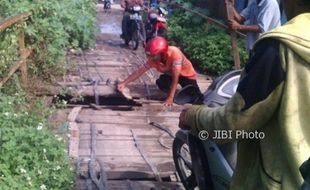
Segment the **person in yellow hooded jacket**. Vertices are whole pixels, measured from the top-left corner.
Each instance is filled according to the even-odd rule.
[[[236,190],[297,190],[302,185],[303,179],[298,169],[301,164],[310,157],[310,43],[310,13],[305,13],[296,17],[283,26],[263,34],[254,45],[254,54],[243,70],[236,93],[225,106],[214,108],[203,106],[193,106],[189,109],[183,110],[180,116],[179,128],[190,130],[195,134],[202,130],[207,130],[210,136],[214,135],[214,130],[230,130],[235,133],[239,130],[250,132],[258,131],[264,133],[264,138],[250,139],[237,139],[237,164],[229,189]]]

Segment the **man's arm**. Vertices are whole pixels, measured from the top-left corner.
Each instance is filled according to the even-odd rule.
[[[260,33],[262,32],[260,27],[258,26],[260,25],[241,25],[235,21],[231,20],[229,22],[229,27],[234,30],[237,30],[241,32],[251,32]]]
[[[282,90],[284,85],[285,73],[281,65],[278,50],[279,52],[279,42],[274,40],[265,40],[257,44],[254,55],[244,70],[246,74],[240,80],[238,88],[236,93],[225,106],[214,108],[209,108],[205,106],[194,106],[180,116],[181,128],[188,126],[194,131],[207,130],[212,135],[215,130],[230,130],[234,131],[239,130],[253,131],[257,130],[266,124],[274,114],[278,107],[282,94]]]
[[[145,66],[141,66],[141,67],[129,76],[128,77],[128,78],[118,84],[118,90],[120,90],[120,91],[124,89],[129,83],[137,79],[138,78],[148,70],[149,68]]]
[[[244,23],[245,19],[245,18],[238,13],[235,8],[233,8],[234,20],[241,24]]]

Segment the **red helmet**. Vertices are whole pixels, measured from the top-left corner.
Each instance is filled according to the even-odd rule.
[[[161,37],[156,37],[152,39],[146,44],[146,52],[152,56],[160,54],[165,53],[168,51],[168,42],[165,38]]]

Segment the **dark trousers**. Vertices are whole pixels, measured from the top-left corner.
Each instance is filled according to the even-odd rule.
[[[166,74],[162,74],[156,81],[156,83],[159,89],[166,92],[170,90],[171,82],[172,84],[172,79],[170,75]],[[180,76],[178,82],[181,86],[183,88],[188,85],[192,85],[198,88],[199,90],[199,87],[196,80],[192,80],[182,76]]]
[[[130,18],[129,14],[130,16],[129,12],[125,11],[123,16],[122,23],[122,35],[125,37],[127,34],[127,26],[129,22]]]

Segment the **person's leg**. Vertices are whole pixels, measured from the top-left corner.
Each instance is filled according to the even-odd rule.
[[[201,104],[203,101],[203,94],[202,94],[198,85],[197,80],[192,80],[181,76],[179,79],[179,84],[180,84],[182,88],[186,88],[185,87],[190,85],[196,87],[197,89],[198,90],[194,90],[191,92],[190,93],[191,96],[196,97],[194,101],[193,99],[193,102],[188,102],[190,103],[197,104]]]
[[[159,89],[165,92],[167,92],[171,89],[170,88],[172,81],[171,76],[166,74],[162,74],[156,81],[156,83]]]
[[[123,18],[122,21],[122,32],[121,37],[124,38],[125,38],[125,37],[127,34],[127,27],[129,20],[129,13],[128,12],[124,12]]]
[[[198,88],[200,92],[200,90],[196,80],[189,79],[185,77],[181,76],[179,78],[179,83],[181,86],[183,88],[188,85],[192,85]]]

